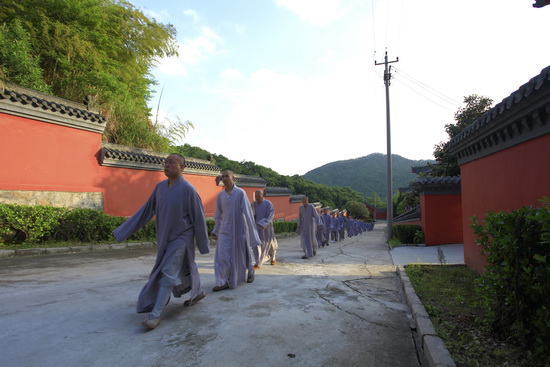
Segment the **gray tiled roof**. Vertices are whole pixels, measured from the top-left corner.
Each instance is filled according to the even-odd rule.
[[[260,177],[247,175],[235,174],[235,182],[237,186],[246,187],[265,187],[267,183],[267,181]]]
[[[2,88],[0,88],[0,112],[36,120],[95,132],[102,133],[105,128],[106,121],[105,117],[94,111],[87,110],[86,105],[45,94],[25,88],[9,84],[7,84]]]
[[[293,193],[292,192],[289,188],[285,187],[266,187],[264,190],[264,194],[266,197],[285,196],[289,196]]]
[[[296,203],[301,202],[303,197],[305,197],[305,195],[291,195],[290,198],[290,203]]]
[[[109,143],[103,143],[99,159],[101,165],[107,166],[158,171],[163,171],[165,159],[169,154],[115,144]],[[220,168],[206,161],[198,159],[186,157],[186,166],[183,173],[193,173],[213,175],[219,175]]]
[[[445,177],[419,177],[412,183],[412,187],[416,190],[428,195],[445,194],[449,195],[452,194],[461,194],[461,179],[459,176],[455,176],[451,177],[447,176]]]
[[[394,223],[412,221],[417,221],[421,219],[421,207],[422,206],[418,205],[413,208],[393,218]]]
[[[412,166],[411,168],[411,172],[416,174],[427,173],[425,172],[429,172],[433,169],[428,165],[425,165],[421,166]]]
[[[538,137],[550,133],[550,65],[542,70],[540,74],[533,78],[484,114],[447,143],[448,150],[457,156],[459,164],[463,164]]]

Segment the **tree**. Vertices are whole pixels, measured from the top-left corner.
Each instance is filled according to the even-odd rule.
[[[365,219],[369,217],[369,212],[367,208],[364,203],[356,201],[348,201],[345,205],[345,207],[347,211],[353,218],[360,219]]]
[[[372,192],[372,194],[368,197],[366,199],[367,203],[375,207],[382,207],[380,208],[386,207],[386,204],[380,197],[377,192]]]
[[[176,30],[172,25],[164,25],[148,18],[127,1],[120,0],[2,0],[0,7],[0,24],[5,24],[13,30],[19,23],[29,37],[30,49],[28,53],[30,60],[37,60],[42,72],[43,80],[54,95],[79,102],[85,96],[93,96],[93,105],[109,120],[103,137],[110,142],[164,151],[169,150],[169,139],[159,134],[150,117],[150,110],[147,105],[152,95],[152,89],[156,82],[150,73],[160,57],[177,55]],[[8,72],[8,76],[17,69],[17,64],[11,61],[3,66]],[[25,87],[34,88],[31,84],[23,81]]]
[[[404,213],[420,204],[420,196],[418,191],[414,190],[410,192],[398,192],[394,197],[394,204],[396,209],[395,212],[396,214],[400,214]]]
[[[465,107],[460,107],[454,117],[456,124],[449,124],[445,125],[445,129],[448,135],[450,140],[456,136],[477,119],[490,109],[493,102],[493,100],[486,97],[480,96],[474,94],[464,98]],[[431,170],[427,175],[436,177],[447,176],[460,176],[460,169],[456,157],[449,153],[447,146],[447,142],[441,142],[434,147],[434,156],[437,162],[436,164],[427,163]]]
[[[45,83],[39,63],[39,58],[33,55],[29,34],[23,27],[18,19],[9,24],[4,24],[0,26],[0,77],[4,80],[36,90],[45,93],[51,92],[49,86]]]

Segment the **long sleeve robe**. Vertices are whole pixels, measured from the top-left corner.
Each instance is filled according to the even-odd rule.
[[[264,199],[261,203],[255,202],[253,203],[255,212],[255,221],[258,234],[261,241],[261,245],[259,249],[259,260],[257,265],[261,266],[270,256],[273,261],[278,246],[273,227],[274,207],[270,201]]]
[[[324,241],[325,245],[329,243],[330,239],[330,234],[332,229],[331,216],[326,213],[322,215],[322,216],[324,227],[323,226]]]
[[[306,257],[314,257],[318,246],[316,236],[316,232],[319,214],[317,212],[315,208],[311,203],[306,206],[300,205],[299,210],[299,218],[297,232],[301,234],[301,245],[303,250]]]
[[[246,271],[254,262],[254,256],[252,252],[252,246],[258,246],[261,242],[256,229],[256,225],[254,220],[250,203],[246,195],[245,191],[235,185],[229,196],[225,190],[221,191],[218,195],[215,213],[215,226],[212,233],[218,236],[214,261],[215,269],[215,281],[217,286],[228,284],[230,288],[235,288],[238,283],[246,281]]]
[[[194,250],[195,242],[201,254],[209,253],[209,243],[206,223],[202,201],[194,187],[182,177],[168,187],[168,180],[164,180],[158,183],[148,200],[138,211],[114,231],[113,234],[118,242],[123,241],[147,224],[155,215],[156,219],[157,257],[148,281],[138,297],[137,312],[149,312],[154,306],[161,276],[161,270],[165,264],[182,246],[186,246],[186,255],[179,278],[174,285],[174,296],[181,296],[181,290],[190,287],[192,288],[192,298],[198,296],[201,292]]]

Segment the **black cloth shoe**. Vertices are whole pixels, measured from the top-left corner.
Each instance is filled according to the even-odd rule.
[[[216,292],[224,290],[229,288],[229,286],[227,283],[221,286],[215,286],[213,289],[214,292]]]
[[[200,292],[202,293],[198,295],[198,296],[192,299],[184,301],[183,305],[186,306],[192,306],[199,302],[201,300],[206,297],[205,293],[204,292]]]

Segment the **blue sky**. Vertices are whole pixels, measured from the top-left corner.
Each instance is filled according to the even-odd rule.
[[[469,0],[457,1],[423,0],[417,1],[391,0],[129,0],[139,9],[159,22],[173,24],[178,31],[179,57],[161,60],[153,73],[159,84],[150,106],[156,115],[161,90],[163,90],[158,116],[161,121],[190,120],[195,126],[181,143],[187,143],[238,161],[252,161],[286,175],[301,174],[330,162],[361,157],[373,153],[386,153],[386,114],[383,66],[375,66],[374,61],[383,62],[386,49],[390,60],[399,58],[399,62],[393,64],[390,98],[392,153],[411,159],[433,159],[433,146],[448,139],[443,126],[454,122],[454,114],[463,104],[463,97],[472,94],[487,96],[498,103],[550,64],[550,50],[546,39],[549,31],[550,7],[536,9],[532,7],[533,0]]]

